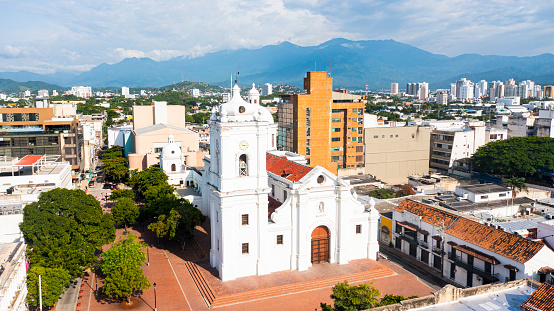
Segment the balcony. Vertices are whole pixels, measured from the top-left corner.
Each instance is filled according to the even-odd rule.
[[[428,248],[428,242],[422,241],[424,240],[419,240],[419,245],[424,248]]]
[[[482,269],[476,267],[462,260],[461,256],[458,256],[451,252],[448,253],[448,258],[452,261],[458,266],[465,269],[466,271],[471,272],[480,276],[485,279],[491,281],[488,283],[498,282],[499,280],[499,274],[497,273],[488,272]]]

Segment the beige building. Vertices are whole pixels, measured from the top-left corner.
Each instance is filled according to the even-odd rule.
[[[136,169],[141,170],[153,165],[159,164],[160,153],[165,145],[167,144],[169,135],[173,135],[175,143],[180,147],[185,159],[185,164],[189,166],[203,165],[202,159],[208,152],[200,152],[199,141],[199,133],[185,128],[185,106],[172,105],[168,106],[166,102],[155,102],[150,106],[133,106],[133,129],[132,133],[133,147],[133,153],[128,155],[130,170]]]
[[[403,184],[408,182],[408,177],[415,174],[425,174],[429,173],[430,137],[431,129],[427,127],[415,126],[408,126],[406,127],[377,127],[365,129],[365,172],[389,184]]]

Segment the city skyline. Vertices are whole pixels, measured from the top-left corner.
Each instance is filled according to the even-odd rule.
[[[409,44],[432,53],[454,56],[467,53],[525,56],[554,52],[554,42],[540,39],[550,37],[554,32],[554,22],[548,19],[549,13],[554,11],[554,3],[540,0],[526,1],[517,0],[483,3],[472,0],[454,2],[434,1],[353,1],[339,2],[311,0],[294,1],[284,0],[248,1],[189,1],[185,3],[173,0],[160,2],[148,0],[126,1],[51,1],[47,2],[0,0],[0,11],[3,12],[0,27],[5,30],[0,48],[0,72],[25,70],[41,73],[86,71],[102,63],[115,63],[129,57],[148,57],[158,61],[179,57],[195,57],[225,49],[254,48],[286,41],[303,46],[320,44],[330,39],[342,37],[351,40],[373,40],[390,39]]]

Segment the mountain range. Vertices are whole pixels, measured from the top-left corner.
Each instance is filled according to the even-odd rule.
[[[243,49],[219,51],[194,58],[179,57],[170,60],[157,62],[148,58],[128,58],[114,64],[102,64],[78,75],[63,72],[49,75],[41,75],[25,71],[0,73],[0,78],[22,81],[41,81],[66,86],[83,85],[97,87],[160,87],[184,80],[202,82],[224,86],[230,86],[230,74],[240,72],[238,80],[241,85],[270,83],[275,84],[286,84],[302,88],[305,72],[314,70],[330,72],[335,88],[364,89],[367,84],[370,90],[390,89],[390,82],[398,82],[402,90],[406,82],[428,82],[431,89],[445,88],[463,76],[475,82],[483,79],[488,81],[514,79],[518,81],[530,79],[540,84],[554,83],[554,55],[548,54],[526,57],[468,54],[452,57],[428,52],[410,45],[390,40],[376,40],[354,41],[343,39],[334,39],[318,45],[305,47],[286,42],[276,45],[265,46],[257,49]]]

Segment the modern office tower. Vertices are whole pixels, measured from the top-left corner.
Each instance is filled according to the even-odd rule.
[[[308,72],[303,84],[308,94],[282,95],[278,110],[279,127],[278,131],[278,146],[279,150],[294,152],[305,156],[310,166],[320,165],[333,172],[341,168],[363,167],[363,121],[364,103],[361,96],[332,91],[332,78],[328,77],[326,72]]]
[[[272,95],[271,94],[273,93],[272,88],[272,84],[268,83],[265,83],[262,87],[262,96]]]
[[[391,90],[390,94],[393,95],[399,94],[398,93],[398,83],[394,82],[392,83],[391,84]]]

